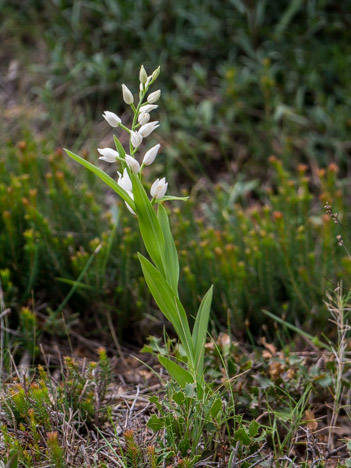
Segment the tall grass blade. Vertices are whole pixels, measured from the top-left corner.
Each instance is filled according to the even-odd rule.
[[[266,310],[262,310],[263,313],[279,323],[285,326],[295,332],[304,337],[313,343],[315,342],[316,338],[313,336],[304,331],[290,323],[286,321],[272,313]],[[330,351],[331,350],[330,346],[318,340],[318,346],[319,346],[326,349]]]
[[[81,283],[81,281],[85,274],[89,268],[95,257],[100,250],[101,248],[101,244],[100,244],[91,255],[88,260],[86,264],[79,275],[76,281],[75,280],[71,289],[65,298],[55,312],[54,315],[58,315],[62,310],[68,302],[72,296],[78,288]]]

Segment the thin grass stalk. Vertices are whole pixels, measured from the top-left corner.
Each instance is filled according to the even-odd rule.
[[[333,318],[329,320],[336,325],[337,329],[338,339],[336,348],[332,346],[332,352],[335,358],[336,364],[336,373],[334,379],[334,391],[332,415],[328,431],[328,449],[333,451],[334,445],[334,438],[333,436],[335,427],[336,427],[342,403],[344,388],[342,380],[346,363],[347,335],[351,328],[346,320],[346,315],[351,309],[348,305],[349,296],[344,297],[342,286],[341,282],[334,292],[334,297],[330,294],[327,295],[328,301],[326,305],[332,317]]]

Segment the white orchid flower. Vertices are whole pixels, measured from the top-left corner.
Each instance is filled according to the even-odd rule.
[[[126,205],[128,210],[134,215],[136,215],[136,213],[134,211],[126,201],[125,203]],[[127,191],[128,195],[134,200],[134,196],[132,192],[131,191]]]
[[[150,118],[150,114],[146,112],[144,112],[139,114],[138,119],[139,124],[144,125],[149,122]]]
[[[117,127],[121,122],[121,119],[114,113],[109,111],[105,111],[102,115],[104,119],[108,122],[109,125],[113,127]]]
[[[139,78],[139,80],[141,84],[145,84],[147,81],[148,77],[145,69],[143,65],[142,65],[140,69]]]
[[[137,174],[140,170],[140,165],[138,161],[133,157],[129,155],[126,155],[125,158],[126,162],[131,170],[135,173]]]
[[[128,172],[126,168],[125,168],[123,172],[123,175],[118,172],[119,177],[117,182],[119,186],[127,192],[132,192],[132,182],[128,174]]]
[[[110,148],[98,148],[97,150],[102,156],[98,158],[109,163],[115,163],[118,157],[119,157],[119,153],[117,151]]]
[[[161,95],[161,90],[158,90],[152,93],[148,96],[147,101],[150,104],[152,104],[158,101]]]
[[[139,147],[143,140],[143,135],[142,135],[138,132],[133,132],[132,130],[131,135],[131,141],[134,148],[138,148]]]
[[[159,144],[158,144],[154,146],[146,152],[144,157],[143,160],[143,164],[147,166],[151,165],[154,161],[157,155],[161,145]]]
[[[158,106],[159,105],[150,104],[146,104],[140,107],[140,113],[144,113],[144,112],[148,113],[157,108]]]
[[[160,180],[161,179],[157,179],[153,184],[151,188],[150,193],[153,198],[158,199],[163,198],[167,190],[168,184],[166,181],[165,177]]]
[[[141,126],[138,132],[144,138],[150,135],[155,129],[159,127],[159,121],[155,121],[147,123],[146,124]]]
[[[133,95],[126,85],[122,84],[122,90],[123,98],[126,104],[130,105],[134,103],[134,99]]]

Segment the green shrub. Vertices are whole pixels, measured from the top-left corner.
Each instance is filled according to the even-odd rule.
[[[139,270],[134,269],[135,245],[139,239],[126,223],[115,200],[108,198],[87,174],[77,173],[72,178],[72,169],[68,167],[60,150],[52,151],[28,140],[19,142],[17,147],[10,144],[0,152],[0,276],[5,305],[14,311],[10,316],[10,328],[20,327],[21,333],[19,340],[25,349],[35,354],[35,339],[42,330],[52,333],[65,335],[69,327],[79,318],[90,328],[95,316],[96,323],[107,323],[105,319],[110,314],[113,318],[112,323],[118,324],[117,333],[120,334],[142,316],[142,308],[139,297],[146,296],[144,285],[139,282]],[[108,217],[103,215],[105,203],[110,206]],[[66,326],[62,320],[62,311],[66,312]]]
[[[284,316],[289,321],[297,321],[307,327],[317,324],[326,325],[328,314],[323,304],[323,295],[342,277],[348,285],[351,269],[351,263],[344,249],[337,245],[336,235],[341,231],[325,213],[323,206],[328,201],[340,215],[347,231],[350,227],[346,195],[337,179],[337,167],[332,163],[327,170],[316,170],[309,175],[307,166],[300,164],[296,174],[286,171],[279,160],[272,156],[270,169],[271,185],[253,191],[262,201],[252,201],[252,192],[246,193],[245,184],[238,182],[231,186],[224,182],[216,186],[212,198],[201,205],[201,212],[196,220],[190,215],[194,207],[190,203],[186,205],[187,212],[174,210],[179,222],[174,225],[180,230],[175,234],[180,246],[186,280],[181,284],[184,289],[183,296],[193,300],[194,305],[210,280],[214,283],[213,316],[222,322],[226,321],[233,331],[243,330],[245,321],[255,328],[266,320],[262,312],[263,308]]]
[[[145,318],[154,314],[154,307],[143,283],[136,255],[140,248],[134,220],[120,213],[125,208],[104,192],[100,184],[83,171],[72,176],[72,170],[63,159],[60,151],[52,152],[29,141],[20,143],[16,149],[9,144],[0,157],[0,203],[3,208],[0,224],[0,271],[5,304],[14,311],[10,316],[10,326],[20,329],[21,337],[12,339],[33,354],[37,351],[35,341],[41,332],[64,334],[79,319],[88,333],[92,328],[103,334],[113,324],[120,339],[128,329],[129,336],[141,341],[154,330],[155,324]],[[347,284],[351,267],[350,262],[343,248],[338,246],[336,239],[339,229],[324,212],[323,206],[327,200],[340,215],[345,227],[349,226],[347,200],[343,181],[337,177],[337,167],[333,164],[326,170],[313,169],[312,174],[306,166],[300,165],[296,173],[287,171],[278,159],[271,158],[269,173],[270,183],[260,188],[255,181],[230,183],[223,181],[208,192],[201,192],[188,203],[172,211],[174,234],[178,244],[183,272],[180,288],[187,310],[193,310],[211,281],[215,286],[212,318],[215,323],[229,326],[240,334],[249,322],[255,331],[267,320],[262,313],[263,308],[308,327],[327,323],[327,316],[322,295],[342,277]],[[101,215],[107,203],[111,210],[107,217]]]
[[[64,460],[71,449],[68,436],[67,427],[71,428],[69,433],[73,440],[81,435],[86,437],[88,430],[100,426],[107,420],[110,410],[106,405],[105,399],[107,387],[111,382],[111,366],[105,350],[102,348],[98,350],[98,362],[79,363],[72,358],[66,356],[62,370],[62,381],[58,383],[43,367],[39,366],[31,382],[24,378],[22,382],[15,381],[7,384],[2,388],[0,395],[0,403],[3,411],[0,417],[1,426],[0,430],[4,446],[0,450],[0,455],[3,460],[3,448],[11,455],[11,451],[17,456],[19,461],[26,467],[36,466],[39,461],[49,461],[57,468],[62,468],[66,466]]]

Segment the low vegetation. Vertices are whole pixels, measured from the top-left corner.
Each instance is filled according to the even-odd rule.
[[[348,70],[350,11],[334,2],[277,1],[273,10],[265,0],[246,2],[139,0],[134,3],[90,0],[54,1],[29,0],[1,1],[0,5],[5,19],[0,26],[1,105],[4,109],[0,132],[0,468],[108,468],[219,467],[326,468],[351,466],[350,415],[350,237],[349,128],[350,83]],[[116,142],[100,115],[108,108],[119,114],[126,128],[138,132],[137,107],[128,115],[121,103],[121,83],[131,83],[142,63],[148,71],[160,66],[161,106],[151,114],[162,126],[148,138],[162,147],[151,168],[145,167],[142,180],[147,197],[156,178],[177,197],[189,197],[188,202],[161,200],[163,221],[168,215],[179,258],[179,298],[187,313],[181,324],[196,330],[196,311],[211,283],[214,291],[206,342],[197,348],[204,351],[204,366],[195,368],[193,356],[163,307],[157,308],[158,296],[145,282],[139,259],[150,254],[150,242],[139,236],[141,201],[132,199],[139,218],[131,216],[122,201],[95,176],[71,161],[60,146],[65,145],[81,155],[82,165],[94,164],[116,180],[115,169],[99,159],[97,148],[110,147]],[[122,166],[134,181],[119,145],[128,148],[128,135],[116,133]],[[150,255],[165,282],[174,281]],[[129,106],[137,88],[122,93]],[[152,194],[151,209],[159,203]],[[135,157],[134,144],[128,150]]]

